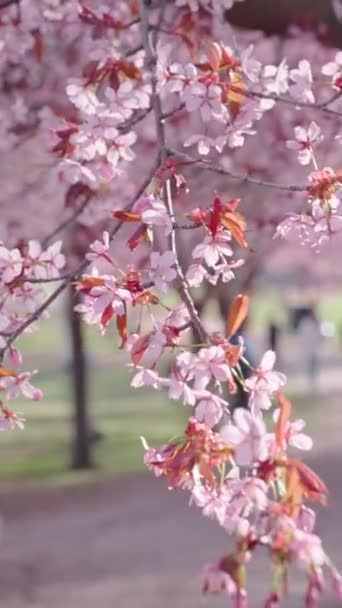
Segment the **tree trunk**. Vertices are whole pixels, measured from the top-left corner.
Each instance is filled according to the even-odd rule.
[[[72,457],[72,468],[77,469],[86,469],[92,467],[90,428],[87,398],[87,371],[82,324],[80,317],[73,309],[78,302],[78,295],[73,286],[70,286],[69,290],[68,309],[68,323],[70,330],[72,357],[71,377],[74,406]]]

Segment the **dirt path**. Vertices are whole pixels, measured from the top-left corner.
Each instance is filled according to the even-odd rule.
[[[163,481],[149,476],[134,476],[85,487],[31,494],[25,491],[0,495],[3,524],[0,560],[0,606],[6,608],[173,608],[196,608],[203,605],[217,607],[227,605],[227,600],[210,598],[202,599],[199,593],[198,574],[204,562],[218,557],[225,549],[225,536],[213,522],[203,519],[196,510],[186,506],[186,495],[168,491]],[[341,459],[334,451],[320,456],[319,462],[312,461],[333,491],[330,507],[319,516],[319,528],[335,560],[342,566],[340,513],[342,508]],[[266,584],[262,558],[259,559],[252,578],[253,598],[257,598]],[[291,598],[290,608],[300,606],[300,600]],[[337,606],[337,602],[322,604],[326,606]],[[251,606],[260,606],[256,600]]]

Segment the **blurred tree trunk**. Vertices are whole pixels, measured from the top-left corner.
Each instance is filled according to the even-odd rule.
[[[78,295],[73,286],[70,286],[68,296],[68,322],[71,340],[72,358],[71,377],[74,406],[72,457],[72,468],[77,469],[84,469],[92,467],[90,427],[88,406],[87,399],[88,394],[87,385],[87,374],[86,355],[84,345],[84,338],[81,317],[73,310],[78,301]]]

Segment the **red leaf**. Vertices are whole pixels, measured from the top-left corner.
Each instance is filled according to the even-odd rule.
[[[126,312],[122,315],[117,315],[116,320],[117,329],[122,341],[121,346],[122,347],[123,347],[127,340],[127,316]]]
[[[285,437],[286,429],[291,416],[292,405],[290,401],[285,397],[281,391],[278,391],[278,394],[277,394],[280,412],[279,416],[275,424],[275,433],[276,445],[279,450],[282,450]]]
[[[112,216],[117,219],[121,221],[134,222],[141,221],[141,214],[130,212],[123,210],[115,210],[112,212]]]
[[[247,316],[249,304],[249,298],[245,295],[239,294],[235,299],[230,307],[226,324],[226,328],[228,339],[235,334]]]
[[[1,367],[0,368],[0,377],[13,377],[17,376],[17,373],[13,370],[9,368]]]
[[[88,186],[80,182],[77,182],[69,187],[66,193],[65,198],[65,207],[67,208],[74,207],[80,197],[84,197],[87,198],[91,196],[93,192]]]
[[[131,351],[131,358],[134,365],[138,365],[147,348],[149,344],[152,333],[151,331],[150,333],[144,334],[139,337],[136,341]]]
[[[114,312],[111,302],[105,309],[103,312],[101,316],[101,321],[100,319],[101,324],[105,327],[108,323],[112,317],[114,313]]]
[[[131,251],[132,251],[137,248],[138,245],[142,242],[146,240],[148,240],[148,229],[146,225],[145,224],[141,224],[133,234],[128,241],[128,244]]]
[[[43,45],[43,39],[41,34],[40,31],[35,31],[33,34],[34,39],[33,52],[34,56],[37,60],[37,61],[41,62],[43,53],[44,46]]]
[[[222,205],[221,201],[218,196],[214,198],[212,209],[210,213],[209,226],[211,232],[214,237],[220,224],[220,222],[222,209]]]
[[[77,283],[80,287],[81,292],[82,291],[89,291],[94,287],[102,286],[104,285],[104,281],[102,278],[98,277],[93,277],[89,276],[82,279]]]
[[[317,474],[308,466],[302,462],[295,459],[291,459],[283,463],[284,467],[290,470],[294,468],[297,474],[300,485],[306,496],[315,501],[325,504],[328,492],[327,487]]]

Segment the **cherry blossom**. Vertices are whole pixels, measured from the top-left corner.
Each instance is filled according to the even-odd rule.
[[[200,398],[196,405],[195,411],[195,415],[198,420],[205,423],[211,428],[217,425],[221,419],[225,410],[228,412],[228,403],[217,395],[210,393],[206,391]]]
[[[210,267],[214,267],[221,260],[222,256],[231,256],[233,253],[230,243],[231,240],[230,235],[224,232],[219,232],[214,236],[209,236],[205,237],[204,241],[196,246],[192,252],[192,256],[195,260],[202,261],[202,260]]]
[[[11,250],[7,249],[0,241],[0,263],[1,277],[2,281],[6,284],[10,283],[17,277],[21,274],[22,270],[22,266],[23,260],[19,250],[16,248]]]
[[[23,372],[18,374],[4,377],[0,378],[0,389],[5,390],[7,395],[7,399],[12,400],[17,398],[20,393],[27,398],[36,401],[40,400],[42,398],[42,394],[41,390],[35,387],[31,384],[30,380],[32,376],[35,372]]]
[[[264,424],[260,418],[253,417],[251,413],[242,408],[237,408],[233,414],[233,422],[223,427],[220,432],[223,439],[226,443],[235,447],[235,453],[234,458],[236,463],[240,466],[248,466],[253,462],[266,460],[268,454],[266,438],[266,432]]]
[[[312,161],[313,149],[323,138],[319,127],[313,120],[306,130],[304,127],[298,126],[294,129],[296,140],[288,140],[285,145],[290,149],[298,151],[297,157],[300,164],[303,165],[308,165]]]
[[[170,217],[167,212],[166,208],[163,202],[157,199],[149,198],[149,206],[142,213],[142,221],[146,224],[150,226],[155,226],[163,229],[164,234],[167,235],[172,231],[172,221]]]
[[[311,450],[313,443],[311,437],[302,432],[306,425],[305,421],[303,419],[299,419],[292,422],[288,422],[284,430],[284,447],[285,449],[287,444],[296,448],[303,450]],[[280,414],[280,409],[275,409],[273,417],[274,422],[278,421]]]
[[[298,68],[290,70],[289,74],[291,82],[292,80],[294,84],[291,85],[289,90],[293,97],[299,100],[310,103],[314,103],[315,100],[314,95],[311,89],[313,81],[311,69],[310,64],[307,60],[303,59],[298,63]]]
[[[340,51],[335,54],[335,60],[326,64],[322,68],[322,73],[326,76],[331,77],[333,87],[340,90],[342,86],[342,52]]]
[[[168,284],[176,278],[177,274],[173,266],[175,262],[175,255],[172,251],[167,251],[162,254],[158,252],[153,252],[150,257],[150,266],[149,275],[157,288],[162,292],[166,292],[168,288]]]
[[[25,425],[25,420],[24,416],[20,413],[15,413],[11,411],[6,408],[2,408],[0,415],[0,431],[14,430],[15,429],[23,430]]]
[[[264,409],[268,410],[271,406],[271,395],[285,384],[286,380],[286,376],[279,372],[273,371],[274,363],[275,365],[276,356],[273,351],[267,351],[264,355],[256,372],[245,381],[245,387],[250,394],[249,399],[249,406],[253,414],[257,416]]]

